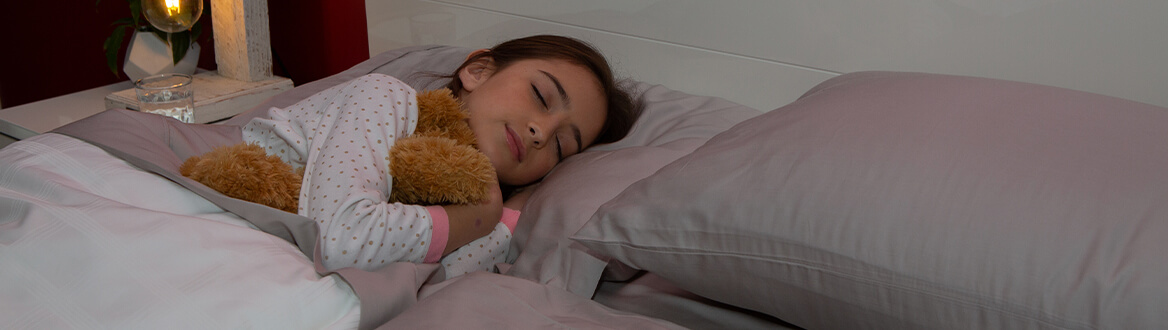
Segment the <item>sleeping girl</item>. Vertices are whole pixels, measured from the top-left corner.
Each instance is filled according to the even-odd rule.
[[[298,213],[314,220],[321,229],[322,264],[329,269],[352,267],[369,270],[397,261],[429,263],[440,262],[449,278],[478,270],[489,270],[506,258],[510,237],[527,194],[521,192],[504,201],[501,187],[522,187],[542,179],[558,162],[593,145],[614,142],[628,133],[639,111],[628,93],[619,89],[607,62],[597,50],[578,40],[557,36],[535,36],[503,42],[493,48],[474,51],[453,74],[448,85],[469,115],[469,125],[477,139],[477,148],[489,158],[499,179],[491,191],[492,198],[477,205],[409,205],[385,202],[393,188],[388,163],[389,149],[397,138],[408,136],[414,130],[418,114],[414,89],[391,76],[370,74],[323,91],[287,108],[271,108],[267,116],[251,120],[244,128],[244,142],[256,143],[295,167],[304,167],[305,175],[300,194]]]

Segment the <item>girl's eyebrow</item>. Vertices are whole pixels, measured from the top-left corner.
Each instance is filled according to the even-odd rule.
[[[563,101],[564,108],[570,108],[570,98],[566,91],[558,79],[554,75],[542,70],[538,70],[543,74],[549,78],[553,83],[556,88],[559,95]]]
[[[557,77],[548,72],[542,70],[538,70],[543,74],[549,78],[553,83],[558,93],[562,100],[563,106],[566,110],[570,108],[570,98],[566,91],[560,82]],[[582,142],[582,136],[581,131],[576,124],[570,124],[574,139],[577,144],[577,152],[581,152],[584,146]]]

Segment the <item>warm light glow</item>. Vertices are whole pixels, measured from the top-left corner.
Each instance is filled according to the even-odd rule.
[[[165,4],[167,8],[167,12],[168,16],[174,16],[181,13],[180,5],[178,0],[165,0]]]
[[[153,26],[162,31],[170,33],[174,33],[190,29],[198,19],[202,12],[203,8],[203,0],[142,0],[142,10],[147,19]]]

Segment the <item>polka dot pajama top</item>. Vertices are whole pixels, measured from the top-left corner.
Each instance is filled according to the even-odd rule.
[[[479,270],[494,270],[494,264],[505,260],[511,233],[518,217],[518,211],[505,209],[503,218],[490,235],[478,239],[442,258],[448,234],[448,221],[443,207],[411,205],[386,202],[393,182],[389,172],[389,149],[397,138],[407,136],[416,128],[418,114],[415,91],[405,83],[386,75],[370,74],[325,90],[284,109],[271,108],[267,116],[254,119],[243,128],[245,142],[257,144],[292,165],[306,169],[300,196],[298,213],[316,221],[321,230],[323,265],[329,269],[352,267],[369,270],[397,261],[434,263],[441,261],[448,278]]]

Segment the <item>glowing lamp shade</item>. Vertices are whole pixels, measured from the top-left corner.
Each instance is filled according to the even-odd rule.
[[[172,33],[179,32],[190,29],[201,16],[203,9],[203,0],[142,0],[142,9],[148,21],[156,28],[163,31]]]

